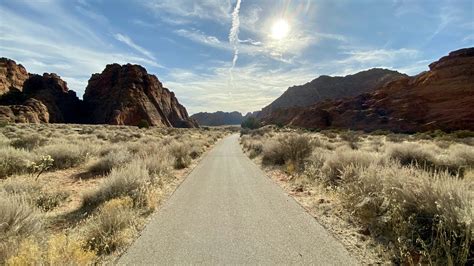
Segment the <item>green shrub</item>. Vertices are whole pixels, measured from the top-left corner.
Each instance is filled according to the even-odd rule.
[[[140,120],[140,121],[137,126],[139,127],[137,128],[149,128],[150,126],[150,125],[148,121],[143,119],[144,120]]]
[[[260,128],[262,125],[260,121],[256,118],[254,117],[250,117],[246,119],[241,123],[241,127],[243,128],[254,129]]]

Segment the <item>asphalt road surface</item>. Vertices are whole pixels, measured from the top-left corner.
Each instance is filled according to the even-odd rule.
[[[306,264],[329,265],[354,265],[358,262],[350,256],[347,250],[277,185],[270,180],[242,151],[238,142],[238,135],[231,135],[218,143],[202,160],[151,220],[137,240],[117,262],[122,265],[179,264]]]

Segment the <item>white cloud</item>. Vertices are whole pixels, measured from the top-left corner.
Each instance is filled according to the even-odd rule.
[[[111,45],[103,39],[96,41],[97,35],[90,30],[88,26],[78,21],[65,9],[55,5],[50,7],[42,6],[51,21],[38,22],[17,14],[11,10],[0,6],[0,18],[10,23],[0,23],[0,54],[24,65],[30,73],[54,72],[60,75],[68,84],[70,89],[74,90],[81,96],[91,74],[101,72],[108,63],[134,63],[143,65],[147,67],[161,67],[154,61],[147,57],[138,56],[122,51]],[[58,25],[59,19],[49,13],[52,9],[60,13],[60,17],[67,19]],[[66,24],[73,20],[67,27],[61,27],[61,24]],[[46,4],[41,1],[41,5]],[[55,26],[49,27],[50,24]]]
[[[152,60],[156,60],[156,59],[153,54],[149,51],[142,47],[137,44],[127,36],[122,34],[117,33],[114,36],[117,40],[124,43],[133,49],[144,55],[150,59]]]
[[[181,36],[189,39],[195,42],[212,47],[217,48],[224,49],[228,49],[231,47],[226,44],[220,41],[217,37],[209,35],[207,35],[199,30],[195,30],[179,29],[174,32]]]

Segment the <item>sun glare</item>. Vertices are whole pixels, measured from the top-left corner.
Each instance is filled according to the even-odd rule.
[[[286,37],[288,34],[290,30],[290,26],[289,25],[285,20],[281,19],[278,19],[273,25],[271,29],[271,37],[275,39],[280,40]]]

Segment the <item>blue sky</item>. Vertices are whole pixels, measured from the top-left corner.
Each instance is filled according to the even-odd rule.
[[[323,74],[344,75],[373,67],[391,68],[413,75],[428,69],[427,64],[455,49],[474,46],[474,0],[335,0],[241,0],[239,11],[235,9],[238,0],[0,0],[0,56],[11,58],[24,65],[30,73],[56,72],[81,96],[92,73],[100,73],[108,63],[135,63],[145,66],[149,73],[156,75],[164,85],[172,90],[191,113],[202,111],[238,111],[245,112],[258,110],[272,101],[291,85],[303,84]],[[283,39],[272,38],[272,27],[280,18],[287,22],[290,29]],[[239,56],[234,67],[231,66],[236,48]],[[236,34],[230,36],[232,25]]]

